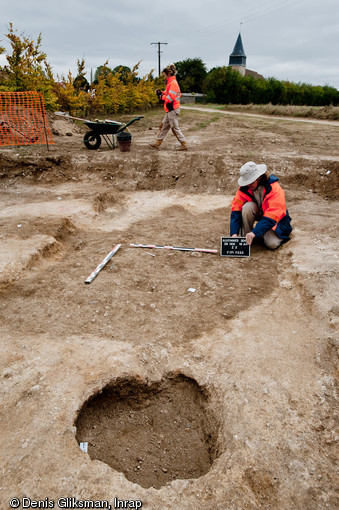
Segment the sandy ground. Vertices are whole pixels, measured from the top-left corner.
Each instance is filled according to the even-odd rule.
[[[48,148],[40,146],[2,148],[0,155],[1,216],[0,245],[1,395],[1,509],[10,508],[10,499],[17,497],[22,507],[79,508],[79,501],[95,501],[93,508],[105,507],[104,501],[114,509],[123,500],[126,508],[167,509],[338,509],[338,404],[336,393],[338,370],[338,244],[338,129],[337,125],[184,110],[179,118],[191,151],[175,153],[176,141],[170,133],[159,151],[152,151],[147,144],[154,139],[162,112],[152,112],[131,126],[133,142],[130,152],[111,151],[104,145],[97,151],[87,151],[82,142],[84,127],[51,115],[55,143]],[[267,163],[269,171],[280,177],[294,228],[291,240],[273,253],[259,242],[253,246],[250,258],[232,259],[210,254],[130,247],[130,242],[219,249],[221,236],[229,234],[230,206],[240,166],[248,160]],[[118,242],[122,247],[89,286],[83,282]],[[88,454],[81,450],[78,442],[88,442]]]

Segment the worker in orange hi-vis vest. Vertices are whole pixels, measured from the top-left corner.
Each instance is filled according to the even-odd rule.
[[[166,83],[166,87],[165,91],[156,90],[156,93],[160,99],[164,101],[165,115],[161,125],[160,125],[158,134],[154,143],[149,146],[155,149],[158,149],[170,128],[180,143],[180,145],[176,150],[188,150],[187,142],[179,126],[178,119],[180,112],[180,98],[181,94],[179,85],[176,79],[176,70],[174,65],[171,65],[162,70]]]
[[[238,180],[239,187],[232,201],[232,209],[230,221],[230,236],[236,237],[241,233],[246,239],[247,244],[251,245],[254,239],[262,237],[265,245],[272,249],[278,248],[282,243],[287,241],[292,230],[290,217],[285,202],[285,195],[283,190],[278,182],[280,179],[273,175],[266,175],[267,168],[265,164],[257,164],[251,161],[244,164],[240,170],[240,177]]]

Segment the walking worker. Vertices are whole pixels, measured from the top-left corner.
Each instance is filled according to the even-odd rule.
[[[266,246],[272,249],[278,248],[282,243],[287,241],[292,230],[291,224],[291,219],[286,208],[285,195],[283,190],[278,182],[280,179],[273,175],[268,176],[266,172],[267,168],[265,164],[257,164],[250,160],[240,168],[240,177],[238,180],[239,188],[232,202],[232,209],[230,221],[230,236],[237,237],[241,231],[241,235],[246,237],[246,244],[251,245],[254,239],[262,237]]]
[[[166,82],[166,87],[165,91],[156,90],[156,93],[160,99],[164,101],[165,115],[161,125],[159,127],[159,131],[155,141],[149,146],[155,149],[159,149],[160,146],[168,132],[171,128],[173,133],[181,144],[176,150],[188,150],[187,142],[179,126],[178,119],[180,112],[180,98],[181,94],[179,85],[176,79],[176,70],[174,65],[165,68],[162,72]]]

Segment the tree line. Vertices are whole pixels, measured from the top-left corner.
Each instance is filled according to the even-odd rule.
[[[111,69],[106,62],[96,69],[93,81],[89,82],[86,77],[84,58],[77,61],[77,73],[75,78],[70,71],[67,76],[55,77],[46,56],[41,47],[42,41],[40,33],[36,41],[23,34],[19,34],[10,22],[6,37],[12,49],[7,54],[4,47],[0,45],[0,54],[5,54],[7,65],[0,67],[0,91],[20,91],[31,90],[40,91],[44,98],[46,106],[51,111],[61,110],[70,112],[72,115],[89,114],[123,113],[152,107],[158,104],[158,99],[154,92],[156,88],[164,89],[165,84],[162,77],[154,78],[151,72],[142,78],[138,77],[138,64],[132,69],[123,65]],[[273,78],[263,79],[242,75],[228,66],[216,67],[208,71],[205,63],[199,58],[181,60],[175,63],[178,72],[177,76],[182,92],[204,93],[206,102],[225,104],[258,104],[323,106],[330,105],[337,106],[339,102],[339,91],[331,86],[315,86],[303,83],[294,83]]]
[[[261,104],[288,105],[325,106],[330,105],[339,106],[339,90],[330,86],[316,86],[304,83],[295,83],[288,81],[281,81],[274,78],[255,78],[251,75],[243,76],[237,71],[228,66],[216,67],[208,71],[201,58],[183,60],[175,64],[178,71],[178,79],[182,92],[190,92],[205,93],[207,102],[223,104]]]

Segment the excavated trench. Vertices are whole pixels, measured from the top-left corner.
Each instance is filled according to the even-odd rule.
[[[1,229],[4,267],[10,271],[1,295],[2,355],[6,370],[2,383],[6,416],[3,426],[4,492],[6,503],[22,489],[27,497],[67,495],[114,500],[114,496],[141,499],[148,508],[264,508],[338,508],[335,486],[335,363],[335,329],[338,313],[335,302],[335,221],[333,207],[338,188],[338,162],[333,153],[330,128],[295,129],[253,124],[248,120],[240,125],[225,125],[218,139],[205,137],[209,144],[196,144],[188,154],[175,154],[170,141],[159,154],[147,151],[149,132],[126,158],[118,152],[74,150],[76,143],[68,138],[48,156],[35,149],[4,150],[0,158],[0,181],[3,191]],[[231,199],[236,188],[240,165],[249,159],[266,162],[270,170],[281,178],[294,226],[292,241],[273,253],[257,242],[249,259],[227,260],[216,255],[130,248],[129,242],[218,248],[221,236],[227,233]],[[117,242],[123,246],[90,286],[83,281]],[[223,405],[219,408],[206,388],[216,388]],[[88,456],[79,451],[80,442],[88,442]],[[88,392],[88,385],[103,389],[98,393]],[[152,383],[159,372],[169,375]],[[194,374],[195,380],[181,373]]]

